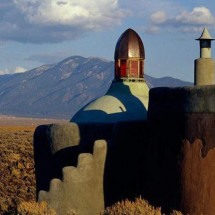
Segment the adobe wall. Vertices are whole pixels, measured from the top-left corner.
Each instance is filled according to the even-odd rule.
[[[49,184],[51,179],[56,178],[62,179],[62,169],[67,166],[77,166],[78,157],[80,153],[92,153],[95,141],[100,139],[104,139],[108,141],[111,137],[112,133],[112,125],[95,124],[90,126],[85,124],[79,125],[75,123],[69,123],[64,123],[45,125],[41,125],[36,128],[34,135],[34,157],[35,163],[36,177],[37,195],[40,190],[49,190]]]
[[[39,201],[46,201],[51,208],[55,209],[58,215],[71,214],[96,214],[100,214],[100,212],[104,210],[103,178],[104,170],[104,166],[106,155],[107,149],[107,145],[105,141],[97,140],[94,145],[93,154],[87,153],[83,153],[79,154],[78,159],[77,167],[71,166],[67,166],[62,169],[63,177],[62,179],[53,178],[50,183],[49,191],[39,191]]]
[[[148,117],[149,122],[152,126],[151,128],[156,136],[152,142],[152,148],[157,152],[156,157],[157,163],[156,168],[159,173],[160,178],[156,185],[159,192],[160,200],[164,205],[170,203],[177,208],[181,209],[186,214],[212,214],[215,210],[214,202],[215,198],[215,175],[213,170],[215,161],[215,101],[215,86],[204,86],[200,87],[166,88],[155,88],[150,91],[150,99]]]
[[[60,205],[77,206],[83,212],[86,207],[90,208],[91,214],[118,201],[127,198],[132,199],[141,196],[153,204],[162,207],[163,211],[167,213],[172,209],[181,209],[184,213],[195,214],[210,214],[214,211],[215,191],[215,175],[213,171],[215,160],[215,86],[196,87],[168,88],[155,88],[150,91],[150,101],[147,121],[132,121],[113,124],[79,124],[71,123],[41,126],[36,129],[34,139],[37,191],[44,190],[48,192],[39,199],[46,199],[52,206],[56,200]],[[67,187],[64,183],[64,171],[69,165],[73,169],[78,166],[79,155],[85,153],[93,153],[94,142],[99,139],[106,139],[107,153],[105,157],[105,163],[101,162],[99,175],[95,165],[90,165],[95,178],[90,174],[85,174],[77,186],[74,196],[70,198],[73,202],[64,202],[65,193],[60,196],[51,194],[54,186],[57,190],[62,185],[66,191]],[[86,185],[97,190],[92,196],[92,201],[84,201],[90,204],[84,204],[81,198],[75,198],[79,190]],[[92,190],[85,188],[86,196],[90,199]]]
[[[200,59],[196,59],[194,63],[194,84],[198,86],[203,85],[208,85],[215,84],[215,60],[211,58],[198,58]]]
[[[39,126],[35,131],[34,140],[34,147],[36,171],[37,193],[42,190],[38,196],[40,201],[43,200],[47,201],[49,205],[59,211],[63,205],[67,209],[76,208],[84,214],[97,214],[99,208],[103,208],[123,199],[139,197],[142,193],[142,183],[141,179],[144,171],[141,165],[146,156],[143,156],[144,140],[147,133],[146,131],[148,126],[146,121],[136,121],[132,122],[127,122],[112,124],[80,124],[70,123],[46,125]],[[65,176],[64,171],[67,167],[71,168],[79,167],[79,156],[85,154],[93,153],[94,142],[99,139],[106,139],[107,147],[107,154],[104,158],[105,164],[99,166],[100,173],[95,165],[91,165],[91,174],[85,174],[81,176],[80,183],[76,183],[76,188],[71,189],[71,195],[65,200],[66,193],[61,190],[69,190],[71,186],[64,183]],[[83,197],[76,201],[76,196],[85,186],[85,196],[91,199],[90,203]],[[93,194],[91,189],[87,189],[86,187],[92,188],[95,192]],[[86,208],[91,212],[86,213]],[[73,179],[71,180],[71,184],[74,184]],[[74,173],[70,173],[72,178]],[[54,204],[57,200],[58,204]],[[102,180],[101,178],[102,171]]]

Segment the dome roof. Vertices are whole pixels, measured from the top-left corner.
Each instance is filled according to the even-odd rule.
[[[129,28],[121,35],[116,45],[115,50],[115,54],[114,56],[115,60],[121,58],[141,58],[145,59],[145,53],[143,43],[139,35],[133,30]]]
[[[144,120],[147,118],[148,100],[148,93],[149,89],[145,82],[113,82],[107,93],[103,96],[95,100],[87,105],[75,114],[71,120],[71,122],[80,123],[113,123],[125,121],[131,121]]]

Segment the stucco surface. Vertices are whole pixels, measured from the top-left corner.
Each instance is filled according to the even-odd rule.
[[[148,116],[154,118],[159,117],[168,117],[168,119],[171,114],[178,118],[178,114],[191,113],[215,113],[215,101],[214,103],[215,95],[215,85],[208,86],[201,86],[183,87],[171,88],[167,87],[155,88],[151,89],[149,95],[150,98]]]
[[[195,64],[194,81],[195,85],[199,86],[202,85],[210,85],[215,84],[215,63],[214,59],[210,58],[200,58],[195,60]]]
[[[101,213],[104,209],[103,179],[105,159],[106,155],[107,147],[106,141],[101,140],[96,141],[94,146],[93,155],[89,153],[81,153],[78,157],[78,162],[77,167],[72,166],[68,166],[63,168],[63,176],[62,180],[58,179],[52,179],[50,182],[50,187],[48,192],[44,191],[40,191],[39,196],[39,201],[46,201],[50,207],[56,210],[57,214],[62,215],[66,214],[72,211],[76,214],[89,215],[96,215]]]
[[[60,196],[52,194],[51,190],[58,189],[64,182],[64,175],[70,175],[76,177],[76,171],[71,171],[71,166],[79,168],[79,154],[92,152],[92,143],[97,139],[105,139],[107,143],[107,155],[103,157],[105,162],[103,182],[101,177],[96,185],[96,175],[101,176],[99,172],[93,170],[93,175],[89,172],[90,179],[84,174],[83,181],[85,187],[85,180],[91,179],[90,183],[86,182],[87,186],[92,184],[92,188],[99,190],[99,194],[104,195],[104,202],[106,206],[126,198],[133,198],[140,195],[154,204],[162,207],[163,212],[169,214],[171,208],[181,210],[186,214],[213,214],[214,208],[214,180],[213,167],[215,140],[215,86],[196,86],[192,87],[168,88],[155,88],[150,90],[150,100],[147,120],[137,121],[133,120],[114,123],[87,123],[43,126],[37,128],[34,141],[35,151],[35,159],[37,178],[37,189],[49,190],[47,197],[57,201]],[[123,83],[123,85],[115,85],[105,94],[111,98],[113,94],[121,98],[120,102],[128,109],[134,107],[130,103],[130,107],[126,102],[128,89],[133,98],[128,102],[137,102],[135,105],[142,104],[137,96],[142,93],[141,87],[136,89],[136,83]],[[91,187],[83,198],[87,197],[86,204],[90,205]],[[81,197],[74,200],[75,205],[81,205]],[[94,113],[95,109],[89,105],[87,111]],[[49,189],[49,182],[54,178],[59,178],[50,184],[53,188]],[[123,95],[118,88],[125,90],[125,102]],[[78,185],[73,193],[78,193],[78,189],[83,187]],[[104,191],[101,190],[100,184],[104,184]],[[62,173],[62,168],[66,168],[66,174]],[[91,199],[96,201],[97,194]],[[88,161],[81,167],[88,166]],[[103,165],[98,168],[103,171]],[[105,114],[110,117],[113,114]],[[88,153],[87,157],[92,157]],[[71,199],[76,197],[71,195]]]
[[[181,165],[181,179],[182,191],[181,208],[184,214],[204,214],[213,215],[215,210],[215,203],[214,205],[215,197],[215,170],[214,172],[215,164],[215,148],[209,151],[206,157],[202,158],[201,151],[203,146],[201,140],[197,139],[192,143],[187,140],[184,141],[182,151],[183,159]]]
[[[106,94],[92,102],[79,111],[71,120],[73,122],[79,123],[83,123],[98,122],[96,123],[105,122],[116,122],[134,120],[142,120],[146,119],[147,115],[148,103],[148,95],[149,89],[145,82],[114,82],[111,86]]]

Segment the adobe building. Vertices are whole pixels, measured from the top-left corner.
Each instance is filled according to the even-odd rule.
[[[150,180],[155,180],[157,195],[160,199],[158,201],[164,208],[170,205],[180,210],[185,214],[206,214],[213,215],[215,208],[214,202],[215,200],[215,176],[214,172],[215,152],[215,108],[214,61],[211,57],[211,41],[213,40],[206,28],[199,39],[200,43],[200,58],[195,61],[195,86],[175,87],[176,88],[164,87],[152,88],[149,93],[148,123],[150,123],[151,138],[149,144],[150,148],[149,152],[155,153],[152,162],[158,161],[149,173],[154,174]],[[159,180],[154,179],[159,176]]]
[[[116,45],[115,50],[114,59],[115,57],[115,76],[113,81],[110,87],[105,95],[88,104],[78,112],[74,116],[71,121],[79,124],[88,123],[113,123],[125,121],[135,121],[144,120],[147,118],[148,100],[148,95],[149,89],[145,81],[144,76],[144,70],[145,52],[143,43],[139,35],[135,31],[131,29],[127,29],[120,37]]]
[[[215,62],[211,55],[211,42],[215,39],[211,37],[209,32],[208,31],[205,27],[200,37],[201,38],[195,39],[199,41],[200,47],[200,58],[196,59],[195,62],[194,80],[194,84],[197,85],[201,86],[202,85],[208,85],[215,84]]]
[[[126,185],[128,181],[133,180],[129,176],[121,182],[123,176],[127,170],[127,166],[133,165],[134,161],[122,158],[132,151],[127,149],[124,153],[120,152],[122,149],[121,144],[125,139],[128,144],[134,140],[133,146],[140,142],[139,137],[144,131],[142,124],[147,118],[148,100],[148,95],[149,89],[144,78],[144,70],[145,52],[143,43],[139,35],[133,29],[127,29],[121,36],[117,42],[114,55],[116,64],[115,71],[113,70],[115,77],[110,87],[105,95],[91,102],[76,113],[69,123],[62,124],[42,125],[36,129],[34,137],[34,147],[37,189],[38,199],[47,201],[50,207],[52,207],[62,214],[66,213],[66,209],[73,207],[83,214],[97,214],[98,210],[102,211],[104,207],[124,198],[128,194],[130,187]],[[67,166],[77,166],[77,171],[72,168],[67,168]],[[95,145],[94,142],[101,139],[105,140]],[[122,164],[125,168],[118,170]],[[135,195],[138,191],[139,184],[136,188]],[[95,156],[90,156],[89,153],[94,153]],[[91,169],[90,173],[84,168]],[[84,175],[88,172],[92,176]],[[70,184],[77,184],[70,188]],[[129,169],[131,170],[136,171],[134,167]],[[69,182],[70,177],[74,178]],[[85,182],[85,185],[78,182]],[[122,186],[127,188],[122,190]],[[62,200],[67,197],[67,201]],[[133,197],[135,193],[131,192]]]
[[[47,202],[50,207],[55,209],[59,215],[64,214],[69,210],[74,210],[78,213],[85,215],[95,215],[103,211],[105,207],[124,199],[133,199],[140,196],[147,200],[153,205],[161,207],[163,213],[170,214],[171,209],[181,210],[185,214],[204,214],[213,215],[215,210],[215,173],[214,169],[215,159],[215,85],[202,86],[213,83],[211,55],[209,46],[201,45],[201,58],[196,61],[196,84],[201,86],[184,87],[161,87],[150,89],[148,97],[148,88],[144,79],[144,67],[145,51],[139,36],[132,29],[128,29],[122,35],[117,43],[115,51],[115,78],[108,92],[102,97],[95,100],[78,112],[70,122],[63,124],[42,125],[37,127],[34,136],[34,148],[36,177],[38,200]],[[200,43],[206,41],[208,45],[212,39],[205,29],[200,39]]]

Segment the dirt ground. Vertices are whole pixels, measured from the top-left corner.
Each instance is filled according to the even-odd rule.
[[[35,128],[34,126],[0,126],[0,189],[0,214],[4,214],[6,212],[12,213],[17,204],[23,201],[35,200],[35,183],[33,153],[33,135]]]
[[[35,126],[43,124],[60,123],[69,122],[70,119],[66,120],[58,119],[48,119],[42,118],[44,119],[36,118],[29,118],[19,117],[4,115],[0,115],[0,126]]]
[[[59,123],[67,122],[70,121],[55,119],[45,119],[23,118],[11,116],[0,115],[0,214],[17,214],[14,212],[16,207],[20,202],[27,201],[35,200],[35,181],[33,151],[33,137],[34,131],[37,126],[42,124]]]

